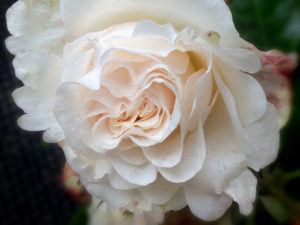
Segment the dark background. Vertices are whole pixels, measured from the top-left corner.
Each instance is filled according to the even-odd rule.
[[[16,0],[0,0],[0,84],[0,225],[67,225],[78,206],[70,196],[63,190],[58,181],[60,174],[65,162],[63,152],[55,145],[50,145],[43,143],[40,132],[27,132],[20,129],[16,123],[18,117],[24,113],[14,103],[11,96],[12,91],[23,84],[15,77],[11,62],[13,57],[7,51],[4,44],[5,38],[9,36],[6,26],[5,14],[7,10]]]

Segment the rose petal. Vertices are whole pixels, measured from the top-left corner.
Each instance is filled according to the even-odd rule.
[[[7,23],[8,29],[11,34],[15,36],[19,36],[30,33],[35,32],[43,27],[46,23],[48,27],[57,23],[60,17],[56,15],[58,10],[58,3],[53,1],[52,5],[42,1],[30,2],[27,0],[22,1],[18,1],[9,8],[6,15],[7,19]],[[37,17],[40,20],[36,20]]]
[[[115,156],[110,156],[109,159],[118,174],[130,183],[135,184],[142,186],[143,186],[147,185],[151,183],[156,179],[157,173],[155,167],[151,164],[149,163],[141,165],[136,165],[130,164],[120,159],[119,157]]]
[[[48,127],[48,129],[43,133],[43,137],[42,135],[44,141],[50,143],[55,143],[59,140],[63,140],[65,137],[65,135],[63,131],[58,123],[56,119],[54,119],[52,125]],[[49,121],[50,123],[50,120]]]
[[[17,78],[21,80],[24,84],[25,86],[29,86],[34,85],[35,82],[37,82],[40,73],[43,69],[44,65],[47,65],[47,60],[49,60],[50,55],[46,54],[36,53],[29,53],[25,54],[18,55],[14,58],[13,63],[13,64]]]
[[[169,119],[165,119],[160,127],[162,129],[154,129],[152,133],[147,135],[143,130],[139,129],[131,129],[128,133],[131,140],[135,143],[140,146],[147,147],[159,143],[163,142],[168,136],[171,133],[176,129],[180,120],[181,112],[180,102],[179,99],[178,92],[174,86],[166,81],[160,78],[156,78],[149,84],[153,85],[148,89],[144,93],[147,98],[152,102],[164,108],[163,112],[164,111],[167,115]]]
[[[93,58],[93,50],[89,50],[77,55],[72,58],[66,63],[62,72],[60,83],[69,82],[76,82],[90,71],[92,56]]]
[[[63,47],[63,43],[61,42],[65,42],[65,39],[69,41],[69,39],[65,37],[65,31],[63,28],[59,27],[58,28],[54,28],[48,29],[31,36],[12,36],[7,38],[5,42],[6,46],[10,53],[14,54],[15,55],[19,53],[30,52],[34,51],[39,52],[46,52],[58,54],[61,54]]]
[[[37,131],[49,129],[48,128],[52,125],[50,124],[56,121],[52,114],[47,112],[43,114],[38,113],[34,113],[22,115],[18,120],[18,124],[22,129],[32,131]]]
[[[181,185],[177,184],[171,183],[160,176],[158,176],[154,183],[148,185],[139,189],[139,191],[143,197],[147,199],[153,203],[159,205],[164,204],[170,200],[174,195],[177,191]]]
[[[201,190],[188,188],[184,188],[187,203],[190,209],[194,215],[206,221],[212,221],[217,219],[222,216],[229,207],[231,205],[232,201],[229,197],[223,194],[224,195],[206,194],[201,192]]]
[[[63,58],[67,61],[74,57],[90,50],[94,47],[95,48],[93,40],[97,38],[102,35],[103,32],[97,32],[93,33],[89,33],[82,36],[81,37],[66,44],[63,49]]]
[[[174,50],[174,44],[173,44],[169,41],[162,39],[164,37],[153,39],[142,39],[138,37],[131,37],[133,36],[126,37],[126,36],[122,38],[114,38],[105,40],[105,44],[110,48],[123,49],[121,50],[127,51],[131,50],[132,51],[143,55],[147,54],[148,55],[156,55],[160,57],[165,57],[171,52]],[[180,47],[179,45],[178,48]]]
[[[94,157],[97,155],[101,157],[99,153],[103,152],[103,149],[94,148],[92,149],[96,152],[92,152],[91,148],[87,144],[83,142],[81,138],[81,133],[85,130],[77,130],[78,126],[77,122],[80,115],[78,115],[80,111],[80,102],[83,102],[84,94],[85,91],[83,87],[69,83],[65,83],[59,86],[57,91],[56,104],[54,110],[55,115],[59,123],[63,129],[70,145],[73,150],[77,152],[84,152],[84,154],[89,154],[89,156]]]
[[[104,73],[101,80],[102,80],[102,85],[108,89],[113,95],[119,98],[130,96],[132,96],[136,88],[133,84],[133,82],[131,72],[127,67],[126,65],[122,65],[122,63],[119,63],[119,65],[115,67],[114,66],[114,71],[111,71],[111,73]],[[99,83],[100,85],[100,81],[95,81]]]
[[[188,90],[192,89],[194,92],[194,97],[193,106],[190,113],[189,120],[187,120],[191,122],[187,125],[187,130],[190,131],[194,131],[199,123],[200,115],[209,104],[211,100],[212,96],[213,87],[212,76],[211,72],[209,70],[202,74],[203,71],[199,71],[191,75],[191,76],[188,80],[185,88],[186,88],[187,92],[185,95],[185,99],[189,99],[190,95]],[[195,76],[199,78],[194,82],[193,83],[194,79],[193,76]],[[190,85],[194,85],[191,88]]]
[[[111,172],[112,168],[111,164],[106,160],[105,159],[101,160],[92,160],[88,158],[84,155],[76,153],[72,149],[66,141],[62,141],[64,142],[61,142],[61,146],[63,149],[67,160],[73,170],[88,181],[93,182],[97,181],[101,179],[107,174]]]
[[[129,204],[134,193],[134,191],[130,190],[117,190],[113,188],[109,184],[105,182],[101,183],[96,183],[88,182],[82,179],[81,180],[81,181],[86,188],[87,191],[94,197],[102,199],[102,200],[108,204],[109,208],[113,210],[117,210]]]
[[[254,53],[250,51],[245,49],[236,48],[234,49],[220,49],[219,52],[224,60],[231,65],[232,65],[238,69],[249,73],[254,73],[258,72],[261,68],[261,63],[259,59]]]
[[[182,52],[178,50],[175,50],[170,53],[165,57],[157,57],[157,59],[161,61],[164,65],[167,65],[170,69],[170,71],[172,71],[176,74],[182,75],[183,74],[187,71],[190,61],[188,54],[186,52]]]
[[[180,210],[186,206],[187,205],[185,197],[183,188],[181,187],[176,193],[167,203],[162,206],[161,206],[165,211],[169,211],[171,210],[176,211]]]
[[[46,130],[43,134],[43,139],[45,142],[52,143],[56,143],[56,142],[64,139],[65,137],[64,133],[60,126],[55,118],[52,113],[46,112],[43,114],[39,113],[36,113],[26,114],[20,117],[17,122],[20,127],[25,130],[31,131],[35,131]]]
[[[55,118],[52,111],[55,103],[55,95],[56,89],[59,83],[60,75],[62,68],[62,60],[56,55],[44,53],[30,53],[19,56],[15,62],[16,70],[22,80],[24,80],[25,86],[15,90],[12,95],[17,105],[23,109],[26,114],[19,119],[19,125],[24,129],[32,131],[45,130],[49,130],[44,136],[46,141],[55,142],[61,141],[64,137],[64,133]],[[39,65],[34,66],[32,65],[39,62]],[[40,58],[44,58],[44,60],[40,60]],[[43,87],[47,86],[47,88]]]
[[[218,59],[217,65],[218,67],[218,72],[222,77],[228,88],[231,92],[235,100],[237,110],[241,123],[245,126],[247,126],[261,118],[265,112],[267,107],[267,101],[263,90],[257,81],[251,76],[231,67],[228,63],[226,64]],[[244,103],[247,102],[247,104]]]
[[[175,183],[185,182],[193,177],[202,168],[206,154],[206,150],[204,137],[203,132],[202,126],[200,123],[197,130],[189,134],[185,138],[184,145],[183,147],[184,151],[181,160],[175,167],[169,168],[165,168],[159,167],[158,169],[163,177],[169,181]]]
[[[170,135],[162,143],[154,145],[155,146],[146,147],[142,148],[145,155],[150,161],[154,166],[170,168],[171,167],[173,167],[178,164],[181,158],[183,150],[183,139],[181,135],[182,135],[180,129],[176,130]]]
[[[142,211],[151,211],[152,209],[153,204],[142,196],[137,190],[134,195],[130,204],[130,205],[127,206],[127,208],[129,211],[138,213]]]
[[[177,33],[174,28],[171,24],[165,24],[160,26],[151,20],[144,20],[140,22],[139,22],[135,28],[132,35],[135,37],[150,38],[155,38],[153,39],[159,38],[163,38],[170,41],[174,44],[177,36]]]
[[[137,165],[141,165],[147,162],[149,162],[148,161],[144,154],[142,149],[139,147],[135,147],[125,150],[118,151],[118,153],[121,159],[131,164]]]
[[[241,173],[239,172],[247,167],[247,159],[246,155],[243,151],[243,144],[240,142],[240,138],[235,129],[226,110],[226,108],[220,95],[219,96],[204,126],[206,147],[207,151],[205,160],[202,169],[197,173],[193,179],[186,183],[187,186],[207,192],[212,190],[216,193],[221,194],[230,181],[235,177]]]
[[[150,19],[154,19],[156,23],[162,24],[167,23],[176,24],[176,29],[179,30],[191,25],[198,30],[215,31],[219,33],[222,38],[221,45],[228,47],[240,46],[240,41],[239,36],[234,26],[231,14],[225,2],[220,0],[175,0],[163,2],[159,0],[146,1],[126,0],[119,1],[115,0],[108,1],[100,0],[90,0],[84,3],[80,0],[61,0],[61,6],[62,18],[67,29],[75,36],[80,36],[86,33],[101,30],[115,24],[118,24],[130,21],[139,21],[146,18]],[[106,13],[98,13],[103,11],[104,9]]]
[[[258,171],[259,169],[263,168],[273,162],[276,158],[278,154],[280,137],[277,118],[277,113],[275,107],[270,103],[268,103],[267,111],[263,117],[258,121],[254,123],[247,127],[246,126],[246,131],[249,137],[251,142],[256,146],[257,150],[248,151],[247,153],[249,158],[248,161],[249,166]]]
[[[27,9],[26,5],[24,1],[18,1],[14,3],[7,11],[6,17],[8,30],[12,35],[18,36],[23,34],[26,32],[27,24],[27,20],[23,18],[26,18],[27,10]]]
[[[119,175],[115,172],[113,171],[108,175],[108,179],[110,183],[111,186],[116,189],[121,190],[128,190],[133,189],[138,187],[138,186],[128,182],[125,180]]]
[[[100,89],[100,84],[101,72],[97,69],[93,69],[95,70],[92,70],[78,80],[78,84],[82,85],[87,88],[91,90],[96,90]]]
[[[238,203],[240,208],[241,213],[245,215],[249,215],[252,211],[253,208],[252,203],[254,202],[256,195],[256,190],[257,180],[255,176],[248,170],[245,170],[242,174],[233,180],[231,182],[228,188],[226,188],[225,193],[232,197],[232,199]]]
[[[268,103],[267,107],[267,111],[263,117],[259,120],[244,129],[239,121],[235,103],[234,99],[229,90],[221,80],[215,70],[215,79],[223,98],[233,124],[236,130],[240,136],[240,141],[242,142],[243,150],[248,156],[248,165],[255,170],[259,170],[273,161],[278,151],[279,135],[278,125],[277,124],[276,113]]]
[[[58,7],[59,5],[57,1],[50,4],[44,1],[39,1],[31,2],[27,0],[22,1],[17,1],[13,6],[9,8],[6,15],[7,19],[8,29],[13,36],[7,38],[6,45],[9,51],[15,55],[20,53],[36,51],[39,52],[49,52],[61,54],[64,44],[72,38],[66,34],[66,31],[62,25]]]

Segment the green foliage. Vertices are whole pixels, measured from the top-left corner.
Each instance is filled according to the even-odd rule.
[[[87,208],[85,205],[84,207],[80,208],[77,212],[72,218],[70,222],[69,221],[68,225],[87,225],[88,223],[88,217],[89,219],[88,215]]]
[[[274,48],[278,48],[287,52],[296,51],[300,53],[300,0],[234,0],[230,6],[236,26],[242,37],[251,42],[263,50],[268,50]]]
[[[287,223],[289,219],[289,213],[283,205],[282,207],[282,204],[274,198],[270,196],[263,196],[265,197],[260,197],[260,199],[262,202],[265,208],[270,214],[278,223],[283,224]]]
[[[40,145],[41,149],[46,150],[50,145],[50,144],[43,141],[42,141]]]

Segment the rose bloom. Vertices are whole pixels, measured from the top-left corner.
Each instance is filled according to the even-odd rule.
[[[242,214],[250,214],[255,199],[257,179],[248,168],[258,171],[272,162],[277,156],[279,137],[277,112],[274,106],[268,102],[264,91],[253,75],[261,70],[261,61],[254,52],[247,49],[234,26],[231,14],[225,2],[221,0],[57,0],[18,0],[7,12],[8,29],[12,35],[6,41],[7,49],[16,56],[13,63],[17,76],[25,85],[13,92],[15,103],[26,112],[17,122],[24,129],[32,131],[44,130],[44,141],[59,143],[65,153],[68,162],[80,177],[81,182],[92,196],[106,202],[111,210],[123,208],[132,212],[178,210],[188,205],[194,215],[205,220],[214,220],[221,217],[234,200],[238,203]]]

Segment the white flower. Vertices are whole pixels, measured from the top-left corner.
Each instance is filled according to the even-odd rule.
[[[276,111],[273,105],[268,103],[263,89],[252,75],[261,69],[260,59],[252,52],[241,47],[243,43],[234,27],[229,10],[223,0],[110,0],[81,0],[41,1],[20,0],[8,11],[8,26],[13,36],[8,39],[7,44],[12,53],[17,54],[14,63],[17,76],[24,82],[24,86],[13,93],[14,101],[27,113],[19,119],[20,126],[28,130],[45,130],[44,139],[50,142],[58,142],[64,150],[68,162],[80,177],[81,181],[91,195],[105,201],[111,209],[126,208],[132,212],[177,210],[187,205],[195,215],[204,220],[214,220],[220,217],[234,200],[238,203],[243,214],[250,214],[256,192],[256,179],[248,168],[259,170],[272,162],[277,155],[279,136]],[[54,26],[61,31],[59,38],[50,39],[45,33]],[[8,40],[26,38],[30,44],[18,42],[18,48]],[[46,14],[35,5],[47,4]],[[24,20],[27,15],[36,15],[32,20]],[[54,14],[57,22],[53,25],[51,21]],[[42,26],[33,23],[40,18]],[[26,26],[32,27],[34,32],[27,31]],[[30,10],[38,11],[34,14],[29,14]]]

